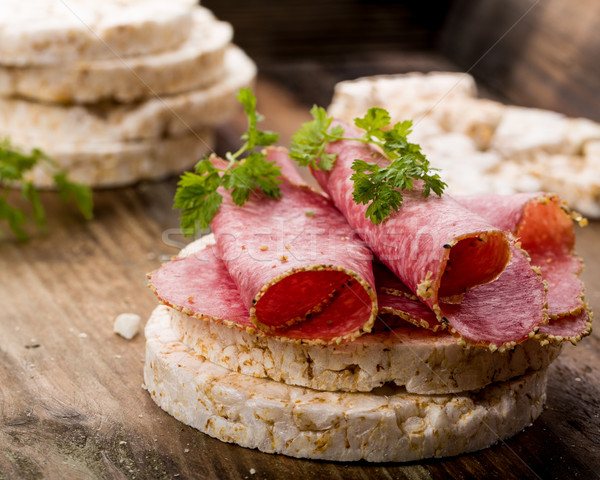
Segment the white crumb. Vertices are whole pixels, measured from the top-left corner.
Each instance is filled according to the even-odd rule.
[[[86,333],[82,332],[81,334],[80,332],[78,336],[80,336],[78,337],[84,339],[88,337],[88,335]]]
[[[257,471],[253,468],[252,467],[249,471],[251,475],[254,475],[256,472]]]
[[[140,323],[141,319],[139,315],[131,313],[122,313],[116,317],[114,324],[114,332],[118,334],[124,338],[130,340],[137,335],[139,331]]]

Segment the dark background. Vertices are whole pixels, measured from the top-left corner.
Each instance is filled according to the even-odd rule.
[[[373,64],[379,65],[379,73],[397,73],[414,70],[428,71],[447,64],[447,70],[470,71],[490,94],[510,103],[556,110],[571,116],[584,116],[600,121],[600,0],[466,0],[417,2],[384,0],[286,0],[203,0],[202,5],[214,11],[217,16],[232,23],[235,29],[235,41],[257,61],[261,73],[272,76],[290,87],[308,103],[329,104],[335,82],[373,73]],[[313,86],[311,79],[315,71],[329,79],[327,88]]]

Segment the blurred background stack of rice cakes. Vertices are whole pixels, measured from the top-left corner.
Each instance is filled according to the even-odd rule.
[[[0,138],[8,138],[12,144],[24,150],[40,148],[66,169],[73,180],[95,187],[109,187],[130,184],[143,179],[155,179],[179,172],[194,165],[201,156],[212,151],[215,145],[215,127],[227,121],[237,107],[236,92],[252,83],[256,74],[256,66],[243,51],[232,43],[233,29],[229,23],[218,20],[211,11],[190,0],[110,0],[99,2],[84,0],[65,2],[49,0],[5,0],[0,8]],[[31,171],[31,180],[40,187],[50,186],[52,179],[41,167]]]

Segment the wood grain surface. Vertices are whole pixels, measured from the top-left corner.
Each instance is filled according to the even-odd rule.
[[[463,69],[468,70],[514,104],[551,109],[573,116],[583,116],[600,122],[600,27],[600,3],[596,0],[491,0],[484,2],[473,2],[469,0],[454,0],[447,19],[441,32],[439,45],[442,52]]]
[[[81,221],[70,208],[62,205],[52,194],[43,195],[50,213],[49,234],[21,244],[5,238],[0,244],[0,479],[213,479],[329,478],[334,479],[526,478],[597,478],[600,466],[600,335],[596,332],[575,347],[568,345],[550,369],[547,406],[536,424],[514,438],[484,451],[452,458],[401,465],[310,461],[263,453],[220,442],[176,421],[157,407],[143,388],[144,335],[127,341],[113,333],[113,321],[119,313],[132,312],[147,318],[157,301],[146,285],[146,273],[156,268],[186,243],[178,232],[177,214],[171,208],[176,181],[172,179],[163,182],[145,183],[130,188],[96,192],[96,218],[90,222]],[[292,94],[263,79],[258,84],[259,110],[269,118],[265,126],[282,132],[283,143],[306,117],[306,106],[298,104]],[[600,223],[595,222],[577,231],[578,250],[588,266],[583,275],[591,307],[600,312]],[[220,149],[236,142],[244,122],[238,116],[221,134]]]

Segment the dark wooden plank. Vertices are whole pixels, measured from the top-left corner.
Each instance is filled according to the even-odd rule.
[[[115,315],[129,311],[147,317],[157,302],[146,286],[145,273],[157,267],[161,260],[175,254],[183,242],[177,228],[177,213],[170,209],[176,181],[172,179],[161,183],[146,183],[130,188],[96,193],[96,219],[86,224],[50,194],[44,196],[51,216],[49,236],[23,244],[6,241],[0,242],[0,465],[0,479],[81,478],[119,479],[124,478],[292,478],[373,479],[478,478],[593,478],[600,469],[597,451],[599,443],[600,335],[596,332],[574,349],[569,347],[553,366],[549,383],[547,408],[534,426],[510,441],[484,451],[452,458],[401,465],[344,464],[303,460],[265,454],[218,441],[180,423],[159,409],[141,387],[144,346],[142,335],[129,342],[111,332]],[[261,80],[258,85],[259,110],[268,117],[264,127],[283,131],[283,143],[307,116],[305,107],[277,85]],[[578,232],[579,250],[589,266],[584,273],[590,304],[600,310],[600,280],[596,273],[600,267],[600,223],[596,222]],[[235,143],[243,127],[243,117],[236,117],[222,133],[220,150]]]
[[[571,116],[583,116],[600,121],[600,64],[597,60],[600,56],[600,2],[593,0],[583,0],[575,2],[567,0],[529,0],[524,2],[519,0],[476,2],[465,0],[455,0],[441,35],[440,49],[453,61],[508,98],[510,102],[522,105],[539,107],[559,111]]]
[[[297,59],[302,58],[322,61],[342,57],[348,59],[357,54],[370,54],[375,51],[392,52],[411,50],[429,50],[433,47],[437,31],[441,25],[449,6],[449,2],[438,0],[422,5],[417,2],[380,0],[366,2],[362,0],[322,0],[318,2],[307,2],[303,0],[289,0],[285,2],[277,2],[266,0],[256,0],[252,2],[241,2],[233,0],[203,0],[202,5],[214,11],[217,16],[232,23],[235,29],[235,41],[245,49],[258,61],[262,69],[264,61]]]

